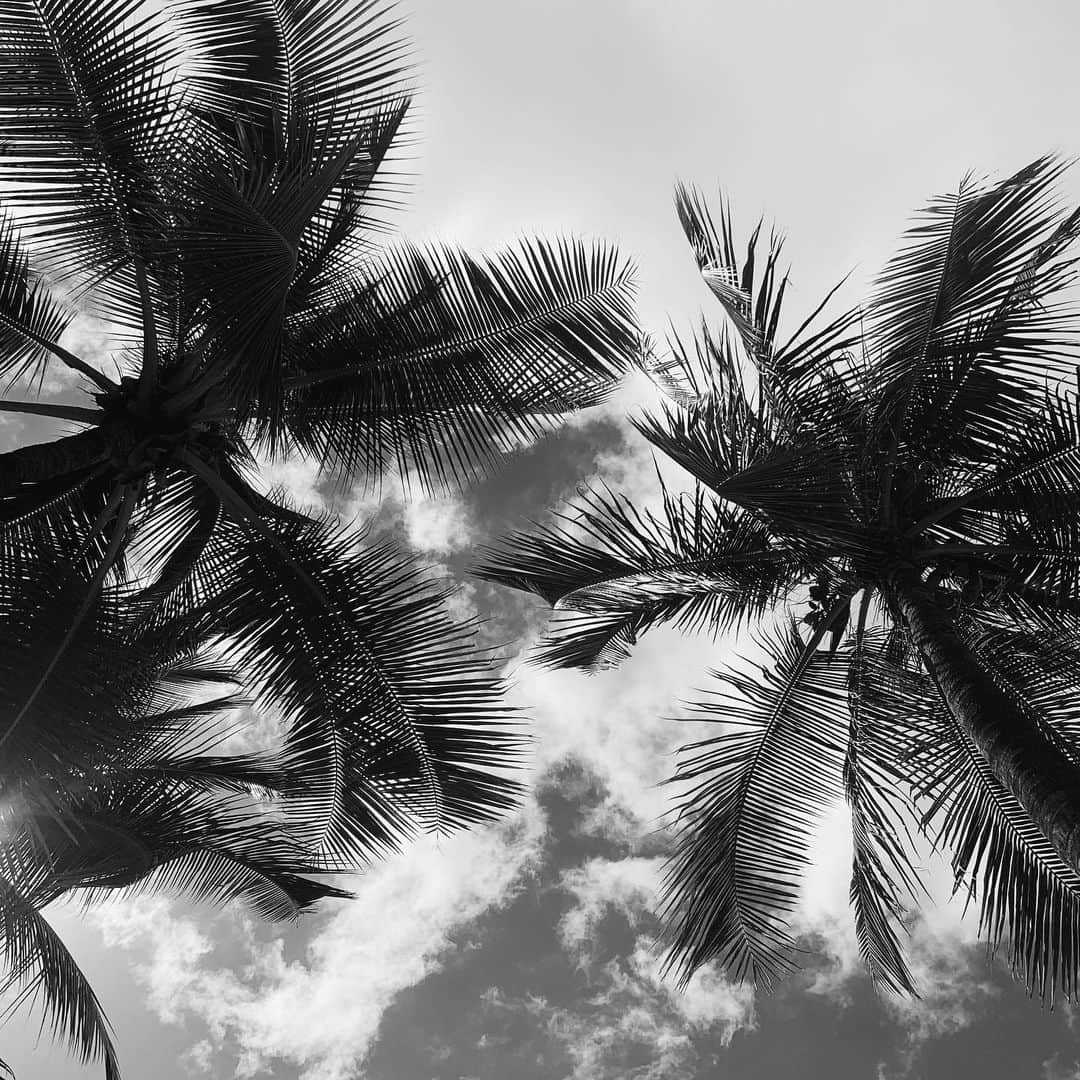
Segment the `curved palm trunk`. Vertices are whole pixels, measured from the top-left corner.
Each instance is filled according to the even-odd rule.
[[[952,619],[935,601],[917,578],[903,576],[893,580],[895,595],[912,637],[951,712],[979,749],[996,779],[1015,796],[1060,857],[1080,874],[1080,768],[1055,746],[992,680],[957,632]]]
[[[93,428],[54,441],[21,447],[0,455],[0,495],[12,494],[21,484],[51,479],[88,468],[104,460],[110,452],[108,436],[101,428]]]

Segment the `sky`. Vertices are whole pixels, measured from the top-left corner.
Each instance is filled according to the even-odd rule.
[[[804,972],[769,997],[703,970],[682,993],[662,978],[652,908],[666,841],[656,827],[676,746],[693,738],[693,725],[671,719],[736,643],[651,634],[622,669],[596,676],[536,671],[523,662],[544,618],[540,606],[465,577],[474,546],[554,504],[597,476],[644,504],[654,497],[652,461],[623,418],[647,398],[634,386],[609,405],[573,419],[556,435],[512,456],[502,471],[460,499],[405,504],[389,496],[376,519],[462,584],[459,607],[487,618],[490,639],[509,642],[507,668],[537,734],[531,794],[519,814],[490,830],[417,844],[353,882],[357,896],[283,930],[157,898],[113,904],[84,919],[69,909],[52,914],[110,1011],[128,1077],[302,1080],[781,1080],[793,1076],[849,1080],[1080,1078],[1080,1029],[1067,1006],[1047,1012],[985,954],[974,925],[947,896],[945,867],[931,861],[927,873],[942,902],[911,917],[910,953],[923,997],[907,1002],[876,997],[860,971],[846,906],[848,850],[841,809],[824,825],[796,923],[806,950]],[[402,9],[418,62],[415,182],[398,224],[405,235],[487,249],[525,234],[608,238],[638,262],[642,322],[655,332],[688,327],[700,309],[718,320],[674,217],[670,197],[677,178],[727,193],[745,233],[763,213],[787,232],[797,316],[846,273],[852,301],[872,279],[914,209],[968,173],[1009,173],[1045,151],[1080,153],[1080,74],[1073,61],[1080,17],[1072,3],[914,2],[719,3],[714,0],[412,0]],[[0,1053],[26,1078],[69,1080],[95,1075],[39,1041],[34,1016],[0,1031]],[[325,494],[304,462],[291,462],[274,473],[301,500],[319,506]],[[1080,202],[1080,172],[1063,185],[1065,197]]]

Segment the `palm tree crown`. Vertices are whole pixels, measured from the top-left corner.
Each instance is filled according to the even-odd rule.
[[[620,496],[601,490],[540,531],[515,535],[485,557],[483,576],[540,594],[557,608],[536,657],[549,665],[592,669],[621,661],[642,632],[660,623],[721,634],[760,621],[768,666],[749,675],[745,662],[717,674],[722,685],[696,704],[694,715],[722,722],[721,734],[686,749],[676,776],[682,787],[664,905],[670,961],[685,977],[709,961],[766,985],[793,965],[794,941],[785,922],[796,905],[814,826],[824,810],[846,795],[855,845],[850,894],[861,952],[875,980],[892,991],[914,990],[896,931],[906,903],[920,887],[909,838],[918,829],[950,852],[957,885],[975,895],[990,942],[1006,939],[1012,964],[1040,993],[1076,992],[1080,973],[1080,748],[1075,673],[1080,655],[1080,414],[1073,365],[1080,322],[1066,292],[1075,266],[1066,249],[1080,231],[1080,213],[1060,213],[1051,190],[1062,166],[1045,158],[998,184],[968,182],[929,205],[884,271],[866,308],[823,322],[820,307],[785,341],[778,333],[788,278],[779,272],[780,241],[763,251],[759,226],[740,268],[727,212],[715,223],[698,193],[680,188],[676,206],[703,276],[726,313],[719,333],[704,327],[691,346],[675,340],[669,360],[646,355],[645,366],[668,397],[660,412],[634,421],[641,434],[694,478],[689,495],[662,490],[662,512],[641,511]]]
[[[43,998],[79,1052],[116,1063],[89,990],[81,990],[37,911],[60,892],[164,882],[209,897],[248,896],[264,914],[286,914],[336,890],[306,875],[358,866],[420,828],[450,830],[493,819],[514,803],[519,787],[508,775],[524,738],[489,659],[444,608],[445,592],[399,551],[336,522],[303,514],[257,484],[257,459],[299,453],[316,458],[326,477],[375,486],[390,471],[420,490],[453,489],[489,467],[500,452],[550,427],[555,415],[603,398],[634,347],[630,268],[611,248],[572,241],[527,241],[491,258],[385,241],[386,216],[398,197],[392,160],[407,130],[405,46],[383,3],[361,0],[0,0],[0,374],[7,385],[0,412],[46,417],[74,432],[0,455],[0,657],[4,811],[15,839],[4,857],[0,916],[10,970]],[[209,753],[227,723],[193,728],[179,704],[165,709],[149,688],[194,664],[199,656],[236,675],[252,700],[282,717],[281,746],[266,760]],[[60,368],[78,400],[27,398]],[[85,316],[105,333],[105,345],[79,350]]]

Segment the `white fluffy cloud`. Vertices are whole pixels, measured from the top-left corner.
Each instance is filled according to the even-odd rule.
[[[403,506],[403,518],[409,543],[416,551],[444,556],[469,547],[473,539],[473,529],[466,508],[461,500],[450,498],[437,499],[416,499]]]
[[[590,967],[599,923],[612,909],[621,912],[634,927],[651,917],[663,858],[628,857],[621,859],[595,858],[562,874],[560,885],[574,897],[575,905],[560,919],[559,934],[563,947],[577,958],[581,967]],[[623,960],[627,969],[651,988],[667,1008],[676,1012],[690,1029],[723,1028],[724,1042],[728,1042],[735,1029],[753,1027],[753,992],[749,987],[731,983],[711,965],[697,971],[683,990],[677,990],[671,977],[663,973],[663,957],[646,934],[638,937],[634,952]]]
[[[443,839],[421,841],[397,858],[384,862],[351,884],[357,895],[325,917],[301,959],[286,959],[281,940],[264,945],[247,936],[247,964],[241,968],[216,965],[211,940],[191,919],[175,916],[164,901],[135,901],[103,907],[95,917],[108,943],[137,949],[137,975],[148,989],[152,1006],[164,1020],[176,1021],[191,1013],[209,1025],[212,1048],[232,1050],[238,1057],[237,1076],[257,1077],[278,1057],[299,1066],[304,1080],[343,1080],[354,1075],[393,996],[439,967],[452,927],[510,899],[521,875],[537,855],[544,828],[540,815],[530,811],[504,827]],[[193,1047],[193,1062],[205,1061],[210,1051],[205,1041]]]
[[[718,729],[713,725],[671,719],[685,713],[681,702],[707,681],[707,668],[722,663],[730,648],[726,643],[680,635],[663,627],[644,637],[628,661],[616,670],[590,676],[576,671],[551,671],[522,666],[514,672],[514,698],[533,717],[538,764],[541,768],[570,755],[584,762],[609,788],[602,810],[618,826],[620,809],[630,809],[637,818],[650,821],[662,814],[669,805],[670,794],[657,786],[674,771],[677,747]]]

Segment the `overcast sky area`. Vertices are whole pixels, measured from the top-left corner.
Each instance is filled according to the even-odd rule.
[[[1080,1022],[1066,1006],[1046,1011],[978,943],[975,922],[948,900],[946,867],[931,861],[926,872],[942,903],[911,917],[910,958],[924,995],[917,1001],[882,1000],[862,975],[847,910],[849,852],[842,809],[824,827],[797,924],[806,949],[804,972],[768,998],[701,971],[683,993],[661,978],[651,911],[667,841],[655,827],[668,795],[656,785],[674,769],[673,751],[695,732],[671,719],[735,644],[650,634],[624,668],[598,676],[537,671],[521,663],[545,616],[539,606],[465,576],[474,546],[547,509],[596,476],[645,504],[653,497],[653,460],[622,418],[645,399],[636,388],[520,454],[463,499],[404,505],[390,494],[376,519],[464,584],[458,606],[487,618],[489,640],[504,642],[518,700],[529,707],[537,739],[530,797],[520,814],[496,828],[433,843],[425,840],[353,882],[357,895],[285,930],[160,900],[125,901],[87,917],[60,910],[53,919],[88,972],[112,1018],[129,1080],[250,1077],[293,1080],[786,1080],[791,1076],[835,1080],[1080,1079]],[[857,300],[914,211],[933,194],[955,188],[966,173],[1010,173],[1046,151],[1080,154],[1079,11],[1074,3],[938,0],[888,4],[835,0],[740,3],[692,0],[411,0],[402,9],[419,65],[413,190],[398,220],[403,234],[486,250],[521,235],[566,233],[609,239],[638,262],[642,323],[661,336],[669,320],[684,331],[703,309],[715,326],[721,313],[700,281],[671,206],[677,178],[727,193],[744,236],[763,213],[787,232],[795,318],[850,270],[846,299]],[[25,1080],[95,1077],[36,1038],[36,1014],[0,1033],[0,1053]],[[276,472],[299,500],[319,506],[325,494],[302,462]],[[1080,170],[1061,189],[1066,200],[1080,203]]]

